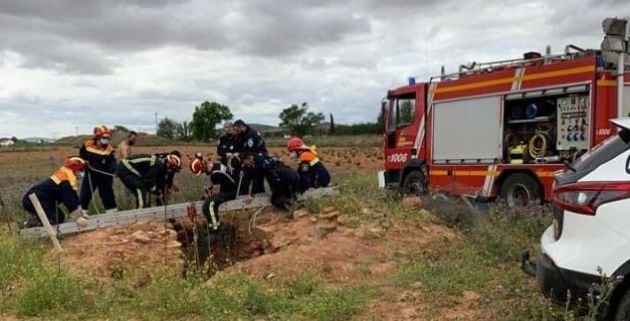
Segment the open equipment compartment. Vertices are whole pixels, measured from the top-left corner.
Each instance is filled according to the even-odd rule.
[[[503,162],[511,164],[561,163],[565,160],[572,160],[588,149],[589,113],[590,98],[588,85],[577,86],[539,90],[506,95],[504,105],[503,156]]]

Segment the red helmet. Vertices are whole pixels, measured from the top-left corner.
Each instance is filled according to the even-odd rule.
[[[73,171],[80,171],[84,170],[86,166],[86,161],[79,157],[69,157],[64,161],[64,165],[63,166],[68,168],[72,170]]]
[[[101,125],[94,128],[94,135],[100,137],[110,138],[112,137],[112,133],[109,128],[104,125]]]
[[[192,160],[189,166],[189,168],[191,171],[193,173],[198,176],[201,175],[205,167],[205,164],[203,160],[196,158],[193,160]]]
[[[291,137],[287,142],[287,149],[291,152],[300,148],[304,146],[304,142],[298,137]]]
[[[166,156],[167,163],[171,165],[171,167],[178,169],[181,168],[181,160],[179,156],[172,154],[170,154]]]

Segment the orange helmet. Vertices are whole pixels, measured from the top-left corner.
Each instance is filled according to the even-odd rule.
[[[174,154],[170,154],[166,156],[167,163],[171,165],[171,167],[178,169],[181,168],[181,158]]]
[[[192,160],[189,166],[189,168],[191,171],[193,173],[198,176],[201,175],[205,167],[204,161],[198,158],[194,158],[196,159]]]
[[[298,137],[291,137],[287,142],[287,149],[291,152],[305,146],[303,141]]]
[[[101,125],[94,128],[94,135],[100,137],[110,138],[112,137],[112,133],[109,128],[104,125]]]
[[[64,161],[64,165],[63,166],[68,168],[72,170],[73,171],[80,171],[84,170],[87,164],[86,163],[82,158],[78,157],[69,157]]]

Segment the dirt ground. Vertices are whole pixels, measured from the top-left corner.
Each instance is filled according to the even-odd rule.
[[[255,226],[250,226],[252,213],[237,213],[236,220],[227,215],[222,218],[225,224],[233,223],[237,231],[235,264],[226,266],[219,274],[245,273],[262,280],[274,279],[291,280],[306,272],[319,276],[332,288],[353,284],[386,284],[385,280],[394,276],[396,269],[396,258],[422,249],[428,242],[450,242],[458,236],[445,226],[407,221],[399,222],[392,226],[361,225],[355,228],[348,226],[348,218],[333,208],[327,208],[318,213],[310,213],[305,210],[294,211],[292,220],[272,209],[258,215]],[[152,270],[165,266],[175,273],[183,267],[184,261],[177,235],[173,229],[164,230],[164,223],[153,222],[125,227],[116,227],[86,233],[69,238],[61,243],[64,248],[62,259],[76,273],[101,279],[106,283],[113,282],[118,278],[132,276],[135,287],[141,287],[150,282]],[[431,296],[423,292],[418,285],[411,284],[403,291],[398,287],[386,285],[382,286],[383,295],[366,304],[366,309],[354,319],[361,320],[477,320],[483,315],[475,306],[481,295],[466,291],[459,300],[437,314]],[[207,282],[212,285],[213,277]]]
[[[403,289],[388,284],[387,280],[395,276],[398,258],[418,251],[431,242],[448,242],[458,237],[455,232],[441,225],[403,221],[390,226],[369,225],[350,226],[348,218],[333,208],[328,208],[319,213],[310,213],[305,210],[295,211],[292,220],[273,210],[268,210],[257,216],[255,226],[250,226],[252,212],[223,216],[222,220],[235,226],[235,236],[230,254],[212,249],[222,274],[245,273],[259,279],[293,279],[305,272],[313,273],[325,281],[327,286],[334,288],[352,284],[378,284],[382,292],[378,299],[369,302],[355,320],[480,320],[484,315],[475,306],[481,295],[473,292],[466,292],[446,309],[436,311],[432,297],[413,283]],[[188,235],[183,240],[181,230],[176,231],[173,224],[165,226],[163,222],[146,222],[125,227],[113,227],[68,237],[62,240],[63,253],[61,257],[73,273],[99,279],[106,285],[121,279],[131,280],[134,287],[141,288],[147,285],[156,271],[163,268],[172,273],[183,273]],[[7,195],[6,191],[18,191],[50,174],[67,155],[73,155],[76,149],[59,147],[49,151],[0,153],[0,194]],[[381,168],[383,160],[379,148],[321,148],[320,156],[332,174],[341,174],[348,171],[359,170],[372,173]],[[184,168],[196,152],[203,152],[210,158],[214,158],[213,147],[186,146],[168,147],[138,147],[133,150],[137,153],[154,153],[178,149],[184,156]],[[293,165],[296,161],[288,159],[284,148],[272,148],[270,153]],[[190,223],[182,222],[184,226],[190,227]],[[57,258],[51,253],[50,260]]]

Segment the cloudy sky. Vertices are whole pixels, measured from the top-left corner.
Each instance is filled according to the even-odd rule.
[[[438,73],[442,64],[452,73],[460,63],[515,58],[530,50],[543,51],[548,43],[556,53],[569,43],[592,48],[598,47],[602,38],[601,21],[605,16],[630,16],[630,1],[622,0],[466,0],[347,0],[343,1],[261,0],[206,1],[198,0],[0,0],[0,136],[35,136],[56,137],[89,132],[95,124],[122,125],[149,132],[154,131],[155,115],[182,120],[190,119],[194,106],[205,100],[214,100],[229,106],[237,118],[252,122],[277,125],[279,111],[291,104],[307,101],[313,110],[334,114],[337,123],[373,121],[378,113],[380,100],[389,88],[405,84],[409,75],[423,79]]]

